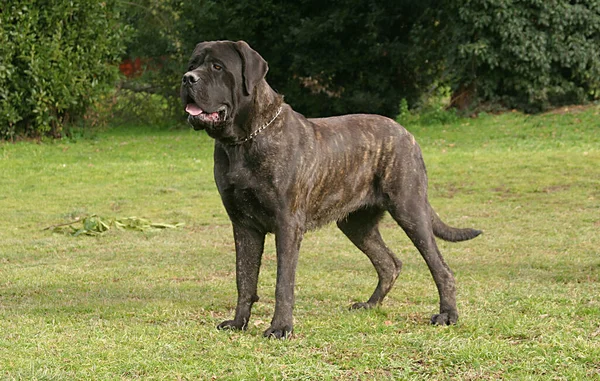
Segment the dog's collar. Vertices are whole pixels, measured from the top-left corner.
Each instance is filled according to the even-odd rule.
[[[251,134],[244,138],[238,141],[228,144],[233,146],[240,145],[254,138],[262,131],[272,124],[275,121],[282,111],[283,106],[280,106],[275,115],[270,121],[266,123],[262,126],[251,133]]]

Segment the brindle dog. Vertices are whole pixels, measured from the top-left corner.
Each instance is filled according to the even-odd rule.
[[[205,129],[214,140],[214,174],[219,193],[233,226],[236,254],[236,273],[238,296],[234,319],[220,323],[218,329],[246,329],[253,303],[258,301],[257,284],[266,233],[275,233],[277,261],[276,304],[271,326],[263,334],[268,337],[283,338],[292,332],[295,276],[300,245],[304,232],[335,220],[339,229],[370,259],[380,280],[368,301],[354,304],[351,308],[370,308],[381,302],[392,287],[403,264],[384,243],[377,224],[387,210],[408,235],[427,263],[439,292],[440,312],[431,318],[431,324],[446,325],[456,323],[458,316],[455,298],[455,281],[452,273],[439,252],[434,236],[450,241],[469,240],[480,234],[478,230],[449,227],[441,221],[428,202],[426,171],[420,148],[411,134],[392,119],[375,115],[350,115],[309,120],[293,110],[265,81],[268,66],[265,60],[245,42],[217,41],[197,44],[181,84],[181,98],[188,114],[188,122],[197,130]]]

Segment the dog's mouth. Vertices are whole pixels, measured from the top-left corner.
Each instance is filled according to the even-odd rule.
[[[196,104],[192,102],[188,102],[185,109],[188,114],[188,120],[192,126],[196,129],[200,129],[207,125],[219,125],[227,120],[227,107],[224,105],[220,107],[215,111],[211,112],[201,108]]]

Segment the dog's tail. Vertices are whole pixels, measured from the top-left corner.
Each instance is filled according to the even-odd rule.
[[[469,228],[458,228],[452,227],[444,223],[429,204],[430,215],[432,219],[433,232],[435,236],[444,240],[452,242],[457,242],[469,240],[479,236],[483,231]]]

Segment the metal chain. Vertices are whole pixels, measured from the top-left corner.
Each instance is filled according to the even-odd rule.
[[[243,139],[237,142],[229,144],[232,145],[240,145],[254,138],[255,137],[262,131],[274,122],[280,114],[282,110],[282,106],[280,106],[277,112],[273,118],[268,122],[250,134],[250,135]]]

